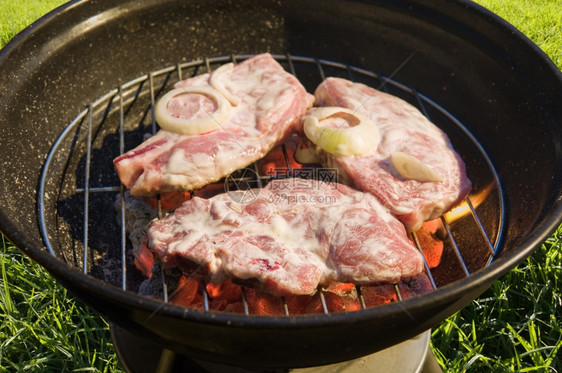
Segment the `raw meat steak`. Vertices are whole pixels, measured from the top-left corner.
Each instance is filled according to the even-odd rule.
[[[273,180],[265,188],[250,190],[258,197],[248,204],[237,204],[227,192],[208,199],[193,197],[165,218],[153,222],[147,232],[148,246],[165,268],[177,267],[186,272],[209,276],[215,283],[229,278],[275,295],[313,294],[318,285],[328,285],[334,281],[370,284],[397,282],[401,279],[419,274],[424,268],[422,255],[408,239],[403,225],[370,194],[360,192],[341,184],[294,178]]]
[[[176,84],[176,88],[195,89],[202,87],[209,90],[214,79],[218,79],[221,86],[219,90],[232,104],[228,117],[215,130],[193,135],[188,135],[162,130],[136,148],[116,158],[114,164],[122,184],[129,188],[132,195],[152,196],[162,192],[193,190],[215,181],[263,157],[268,151],[287,137],[306,110],[312,105],[313,99],[295,77],[288,73],[268,54],[261,54],[244,61],[229,70],[218,69],[212,73],[194,77]],[[203,93],[193,92],[176,96],[167,106],[172,116],[200,119],[213,113],[217,105]],[[220,76],[212,77],[220,70]]]
[[[397,97],[381,92],[360,83],[355,83],[339,78],[327,78],[317,88],[315,92],[316,101],[315,105],[346,108],[368,117],[378,129],[379,143],[373,145],[373,151],[367,155],[355,156],[338,156],[316,148],[324,164],[338,169],[340,180],[361,190],[372,194],[398,218],[403,222],[409,231],[417,231],[425,220],[435,219],[465,199],[471,188],[471,183],[466,174],[465,165],[460,155],[455,152],[446,134],[434,125],[413,106]],[[399,173],[391,160],[391,155],[404,153],[417,159],[439,176],[440,181],[420,181],[403,176]],[[321,108],[309,109],[309,114]]]

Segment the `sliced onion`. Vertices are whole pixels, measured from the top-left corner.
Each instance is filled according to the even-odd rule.
[[[321,163],[321,159],[317,152],[312,148],[305,145],[301,143],[297,147],[295,151],[293,156],[295,160],[299,163],[304,164],[308,164]]]
[[[167,131],[185,135],[194,135],[211,131],[217,128],[228,118],[231,108],[230,102],[216,90],[211,87],[202,86],[200,87],[180,87],[172,90],[165,94],[155,105],[155,119],[162,129]],[[182,95],[189,95],[193,93],[205,95],[213,99],[217,105],[217,110],[202,118],[192,119],[173,116],[168,109],[169,102],[175,97]]]
[[[391,162],[394,167],[403,177],[423,182],[441,182],[443,181],[442,177],[421,161],[413,156],[403,152],[398,151],[391,154]]]
[[[219,68],[212,72],[210,79],[211,86],[221,93],[233,106],[239,105],[241,101],[240,98],[232,94],[224,85],[224,82],[220,79],[225,73],[231,71],[235,65],[233,63],[229,63],[221,66]]]
[[[378,145],[380,138],[378,131],[373,121],[367,117],[344,108],[334,107],[323,107],[314,110],[313,112],[304,118],[304,131],[308,139],[322,149],[332,154],[339,156],[363,156],[375,151]],[[322,120],[341,117],[342,123],[350,123],[351,127],[339,128],[326,127],[321,125]]]

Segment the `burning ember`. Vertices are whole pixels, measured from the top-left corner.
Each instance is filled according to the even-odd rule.
[[[477,193],[470,195],[468,199],[451,210],[443,215],[447,223],[451,223],[458,220],[463,217],[467,215],[472,213],[472,209],[474,209],[480,205],[488,196],[495,187],[496,184],[490,183],[483,189]]]
[[[441,261],[442,255],[443,255],[444,245],[443,241],[437,237],[438,232],[443,228],[440,219],[436,219],[424,223],[420,229],[415,233],[417,241],[422,250],[424,256],[429,267],[430,268],[434,268],[438,266]]]
[[[285,303],[289,315],[324,313],[323,301],[329,313],[354,311],[361,309],[361,300],[354,284],[344,283],[333,284],[320,292],[310,296],[289,296],[282,298],[249,288],[242,289],[242,287],[227,280],[219,284],[209,283],[204,284],[208,297],[208,310],[239,313],[245,313],[242,291],[250,314],[269,316],[280,316],[285,315]],[[197,309],[205,309],[202,287],[203,285],[199,278],[182,274],[179,279],[177,287],[169,299],[170,303]],[[391,302],[398,301],[394,285],[389,284],[374,286],[360,286],[360,292],[366,307],[370,307]],[[411,297],[433,290],[427,275],[423,274],[400,282],[397,286],[403,300]]]

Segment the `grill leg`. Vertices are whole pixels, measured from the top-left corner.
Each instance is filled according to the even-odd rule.
[[[428,348],[425,358],[424,364],[421,373],[443,373],[443,371],[436,358],[431,348]]]
[[[155,373],[170,373],[174,371],[174,366],[176,358],[176,353],[167,349],[163,349],[160,358],[158,365],[156,369]]]

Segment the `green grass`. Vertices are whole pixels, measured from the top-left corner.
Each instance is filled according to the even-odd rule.
[[[482,296],[435,328],[432,333],[432,348],[444,372],[562,372],[562,294],[562,225],[554,234],[524,262],[494,283]],[[555,63],[558,67],[562,69],[562,0],[478,0],[476,2],[504,18],[535,42]]]
[[[495,282],[484,294],[433,330],[432,335],[432,346],[439,362],[447,372],[461,372],[465,371],[478,372],[562,372],[562,325],[560,318],[562,311],[562,225],[556,232],[524,262]]]
[[[0,46],[4,45],[18,32],[46,13],[67,1],[62,0],[28,0],[24,1],[20,0],[0,0]]]
[[[497,281],[482,296],[435,328],[432,334],[432,348],[445,372],[562,372],[562,329],[560,318],[562,311],[561,287],[562,267],[562,225],[531,257]],[[0,237],[0,372],[26,371],[39,372],[121,372],[111,343],[108,324],[100,317],[77,301],[42,268],[21,254],[16,248]],[[503,17],[528,36],[551,57],[558,66],[562,68],[562,2],[558,0],[478,0],[477,2]],[[0,48],[20,30],[46,12],[64,2],[60,0],[0,0]]]
[[[553,61],[558,67],[562,66],[562,0],[478,0],[476,2],[507,20],[518,29],[537,44]]]
[[[59,372],[68,371],[117,372],[119,368],[111,340],[107,323],[78,302],[61,286],[38,265],[22,255],[1,237],[2,253],[0,261],[2,287],[0,289],[0,372]]]

